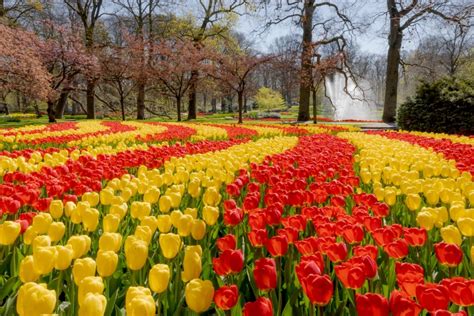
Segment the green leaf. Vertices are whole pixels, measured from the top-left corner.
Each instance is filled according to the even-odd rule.
[[[20,282],[18,279],[18,277],[11,277],[4,285],[0,290],[0,301],[4,300],[3,299],[11,294],[12,290],[19,286]]]
[[[117,299],[119,290],[117,289],[112,296],[108,299],[107,304],[106,310],[104,315],[108,316],[112,315],[112,311],[113,312],[115,308],[115,304]]]

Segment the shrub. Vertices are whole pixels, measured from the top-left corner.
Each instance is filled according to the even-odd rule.
[[[284,101],[280,93],[271,89],[266,87],[263,87],[258,90],[256,95],[255,97],[255,101],[258,107],[258,109],[265,110],[270,110],[280,108],[284,105]]]
[[[404,130],[412,130],[429,132],[450,133],[469,135],[474,134],[474,82],[469,80],[465,80],[453,78],[444,78],[435,82],[431,83],[422,82],[418,87],[414,98],[410,98],[398,108],[397,115],[397,122],[399,127]]]

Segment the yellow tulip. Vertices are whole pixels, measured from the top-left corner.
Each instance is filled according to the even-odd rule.
[[[147,191],[145,193],[143,197],[143,199],[144,201],[150,203],[148,204],[153,204],[157,202],[160,197],[160,191],[158,187],[149,187]]]
[[[52,242],[56,242],[62,239],[65,233],[65,227],[64,223],[60,222],[54,222],[49,226],[48,233],[48,234]]]
[[[451,220],[456,221],[460,218],[463,217],[465,217],[466,211],[464,205],[460,203],[452,203],[449,210]]]
[[[98,193],[96,192],[86,192],[82,197],[82,201],[87,201],[90,205],[92,207],[96,207],[94,206],[98,205],[100,197]]]
[[[38,284],[33,282],[29,282],[22,285],[18,291],[18,294],[16,306],[16,310],[19,316],[36,316],[53,313],[56,303],[56,292],[53,290],[48,290],[46,284]]]
[[[89,236],[85,235],[81,235],[77,236],[71,236],[68,241],[67,244],[72,246],[72,247],[74,254],[73,258],[75,259],[81,257],[87,253],[90,249],[91,244],[91,240]]]
[[[57,255],[56,247],[48,246],[46,247],[38,247],[33,254],[34,271],[36,274],[43,275],[49,274],[53,270],[55,263]]]
[[[48,232],[49,226],[52,222],[53,220],[50,214],[48,213],[40,213],[34,217],[32,222],[32,226],[37,233],[40,234],[45,234]]]
[[[182,197],[180,193],[178,192],[172,192],[168,194],[171,200],[171,207],[175,208],[179,207],[181,200]]]
[[[186,215],[190,215],[194,218],[192,219],[197,219],[198,215],[198,211],[197,208],[187,208],[184,210],[184,214]]]
[[[201,191],[201,184],[199,179],[194,179],[188,183],[188,193],[192,196],[190,197],[196,198],[200,195]]]
[[[99,239],[99,249],[105,251],[109,251],[118,252],[120,249],[122,241],[122,237],[123,236],[118,233],[116,233],[104,232]]]
[[[140,225],[149,227],[151,230],[151,231],[153,235],[156,231],[158,227],[158,221],[156,217],[154,216],[145,216],[141,218]]]
[[[83,211],[82,214],[82,219],[83,225],[85,230],[91,232],[95,231],[98,225],[99,221],[99,213],[97,209],[93,208],[89,208]]]
[[[78,316],[102,316],[105,314],[107,303],[107,301],[104,295],[95,293],[87,293],[83,299],[82,304],[79,309]]]
[[[144,217],[150,215],[151,209],[151,205],[149,202],[145,202],[134,201],[131,205],[131,213],[130,213],[132,218],[137,218],[141,220]]]
[[[71,222],[75,224],[80,224],[82,221],[82,217],[81,208],[75,207],[77,208],[72,209],[70,215]]]
[[[434,217],[433,214],[427,211],[422,211],[417,214],[416,220],[420,227],[422,227],[429,231],[430,230],[432,229],[436,221],[435,215]]]
[[[172,223],[171,218],[169,215],[158,215],[157,218],[157,224],[158,230],[162,233],[167,233],[170,231]]]
[[[131,287],[127,290],[126,299],[126,312],[127,316],[154,316],[156,309],[155,302],[153,298],[149,289],[141,287]]]
[[[159,208],[160,212],[164,213],[168,213],[170,210],[172,205],[172,201],[170,196],[166,195],[162,196],[161,196],[159,200]]]
[[[190,309],[197,313],[201,313],[209,309],[213,299],[214,293],[214,289],[211,281],[207,280],[204,281],[200,279],[195,279],[187,283],[185,290],[185,299],[187,304]]]
[[[102,294],[104,290],[104,284],[101,277],[92,276],[88,276],[88,277],[83,278],[78,286],[78,300],[79,306],[81,306],[87,293],[91,293]]]
[[[451,198],[453,193],[451,189],[444,188],[440,193],[439,195],[441,202],[447,204],[451,202],[452,198]]]
[[[133,190],[129,187],[126,187],[122,189],[120,196],[123,200],[125,202],[127,202],[134,194]]]
[[[470,237],[474,236],[474,218],[464,217],[459,219],[458,218],[457,224],[459,229],[463,235],[467,237]]]
[[[385,196],[385,191],[383,187],[375,187],[374,189],[374,193],[378,201],[383,201]]]
[[[156,264],[150,269],[149,274],[149,285],[152,291],[156,293],[161,293],[167,290],[170,278],[170,270],[168,265],[164,264]]]
[[[64,210],[63,202],[60,200],[54,200],[52,201],[51,202],[49,208],[50,215],[55,219],[59,219],[63,214],[63,208]]]
[[[96,260],[97,270],[98,274],[102,277],[106,277],[110,276],[115,272],[118,262],[118,256],[115,252],[111,251],[106,251],[100,250],[97,254]]]
[[[34,259],[32,255],[30,255],[23,258],[20,264],[19,273],[20,280],[24,283],[31,282],[35,282],[40,276],[40,274],[36,273],[34,269]]]
[[[406,198],[405,202],[409,210],[414,211],[416,211],[419,207],[421,203],[421,197],[417,194],[408,194],[406,197]]]
[[[122,203],[118,204],[115,204],[111,205],[109,212],[109,214],[113,214],[117,215],[120,219],[123,219],[127,213],[128,207],[126,203]]]
[[[391,206],[395,205],[396,201],[397,193],[396,189],[392,187],[387,187],[385,188],[384,201],[390,206]]]
[[[201,260],[202,250],[199,245],[196,246],[186,246],[183,263],[183,271],[181,275],[183,282],[187,282],[193,279],[197,279],[200,275],[202,270],[202,265]]]
[[[181,239],[179,235],[171,233],[166,233],[168,234],[160,234],[159,239],[159,241],[160,247],[165,258],[170,259],[174,258],[177,254],[181,247]]]
[[[108,187],[109,188],[104,188],[104,189],[100,191],[100,200],[101,204],[106,205],[110,205],[112,200],[114,196],[114,191],[112,188]]]
[[[77,207],[75,203],[71,201],[68,201],[64,206],[64,212],[67,217],[70,217],[73,210],[75,210]]]
[[[183,237],[190,235],[193,223],[193,217],[190,215],[182,215],[177,224],[178,232],[179,235]]]
[[[203,220],[197,219],[193,221],[191,232],[193,239],[198,240],[202,240],[204,237],[206,233],[206,224]]]
[[[96,262],[91,258],[82,258],[84,259],[79,258],[74,261],[72,272],[75,284],[79,285],[84,278],[92,276],[95,276],[96,268]]]
[[[51,238],[48,236],[50,235],[41,235],[35,237],[32,243],[33,253],[38,249],[42,247],[46,247],[51,246]]]
[[[23,235],[23,240],[26,245],[31,245],[36,237],[38,236],[38,234],[31,225],[26,230]],[[0,235],[1,237],[1,232]],[[1,227],[0,229],[1,231]],[[1,245],[1,241],[0,243]]]
[[[217,206],[221,199],[221,196],[217,189],[218,188],[212,187],[208,188],[207,189],[203,196],[203,200],[205,204],[206,205],[213,206]]]
[[[149,245],[151,241],[153,234],[151,230],[148,226],[142,226],[140,225],[136,227],[134,235],[139,239],[145,241],[147,245]]]
[[[0,245],[10,245],[14,243],[19,235],[21,230],[21,227],[19,223],[11,221],[6,221],[1,224],[0,225]]]
[[[56,246],[57,255],[55,263],[55,269],[60,270],[64,270],[70,267],[72,261],[74,256],[74,252],[73,247],[69,244],[65,246]]]
[[[454,244],[460,246],[462,242],[462,237],[457,227],[453,225],[447,225],[449,226],[442,227],[440,231],[442,239],[447,243]]]
[[[203,209],[203,218],[206,223],[210,226],[213,226],[217,221],[219,217],[219,210],[217,207],[209,206],[204,206]]]
[[[115,214],[107,214],[103,219],[103,228],[105,232],[110,232],[112,233],[117,231],[120,223],[121,217]]]
[[[133,236],[128,236],[125,247],[125,254],[127,266],[130,270],[138,270],[142,268],[145,264],[148,257],[148,246],[146,242],[137,238],[130,238]]]
[[[183,215],[183,213],[182,212],[178,210],[173,210],[170,215],[171,219],[171,222],[173,226],[178,227],[179,220],[180,220]]]
[[[431,205],[435,206],[439,201],[439,193],[435,190],[427,190],[424,194],[428,204]]]

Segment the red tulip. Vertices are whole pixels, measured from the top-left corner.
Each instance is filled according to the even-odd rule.
[[[416,297],[416,287],[420,284],[424,284],[424,269],[420,265],[408,263],[404,263],[396,262],[395,268],[397,283],[400,288],[411,297]]]
[[[468,314],[464,311],[455,312],[451,312],[447,310],[436,310],[436,311],[429,313],[433,316],[468,316]]]
[[[408,244],[405,239],[401,239],[394,241],[384,246],[384,250],[390,257],[395,259],[399,259],[403,258],[407,256],[409,251]]]
[[[429,283],[417,285],[416,290],[416,296],[417,300],[422,307],[430,312],[433,312],[437,310],[443,310],[448,308],[449,302],[449,293],[448,289],[444,286],[439,284]]]
[[[296,229],[299,231],[304,231],[306,228],[306,219],[301,215],[295,215],[287,217],[281,219],[281,222],[284,227],[291,227]]]
[[[252,211],[251,213],[250,211],[248,218],[249,218],[248,223],[251,229],[254,230],[261,229],[265,229],[267,223],[266,222],[266,217],[263,211]]]
[[[314,221],[313,221],[317,234],[320,237],[327,237],[336,236],[336,227],[335,223],[330,222],[326,223],[322,223]]]
[[[356,307],[358,315],[384,316],[389,316],[389,307],[387,299],[383,296],[379,294],[372,293],[368,293],[363,295],[356,294]]]
[[[248,235],[249,240],[253,247],[259,248],[264,246],[266,243],[268,238],[266,229],[256,229],[249,232]]]
[[[402,227],[398,225],[392,225],[390,226],[386,226],[382,228],[376,229],[372,232],[372,236],[378,245],[383,247],[384,246],[400,238],[402,233]]]
[[[342,261],[347,257],[347,247],[345,243],[341,242],[342,243],[330,243],[322,245],[322,249],[324,254],[326,254],[331,261],[335,263]]]
[[[286,236],[289,244],[293,244],[294,242],[298,240],[299,234],[298,230],[296,228],[290,227],[285,227],[287,228],[279,229],[277,231],[277,235]]]
[[[391,292],[389,304],[390,306],[390,310],[393,316],[417,316],[422,312],[422,308],[419,304],[414,301],[404,293],[397,290],[394,290]]]
[[[363,223],[368,232],[372,233],[377,229],[382,228],[382,219],[380,218],[368,216],[366,218],[365,216]]]
[[[462,249],[458,245],[454,244],[450,244],[443,242],[441,242],[434,245],[436,257],[441,264],[446,265],[450,267],[455,267],[461,263],[463,256]]]
[[[235,249],[236,247],[236,239],[234,235],[230,234],[229,234],[225,236],[217,239],[216,242],[216,244],[218,248],[221,252],[228,249]]]
[[[243,207],[246,211],[258,208],[259,206],[260,200],[260,196],[258,192],[254,192],[256,193],[248,193],[243,202]]]
[[[344,197],[340,195],[336,195],[331,198],[330,203],[332,206],[345,207],[346,202],[345,201]]]
[[[214,301],[216,305],[219,309],[225,310],[229,310],[236,305],[237,301],[238,301],[239,293],[238,289],[236,285],[231,285],[229,286],[223,286],[216,290],[214,294]]]
[[[240,188],[235,183],[231,183],[226,186],[226,191],[229,195],[233,197],[241,195],[240,194]]]
[[[276,288],[277,282],[277,277],[276,264],[274,258],[260,258],[255,261],[255,267],[253,273],[257,288],[261,290],[268,290]]]
[[[355,244],[359,243],[363,240],[364,236],[364,230],[361,225],[356,225],[348,224],[343,227],[342,236],[344,239],[348,244]]]
[[[313,254],[313,253],[318,250],[314,248],[312,243],[307,239],[303,239],[305,240],[299,240],[294,243],[299,253],[303,256],[308,256]]]
[[[371,207],[371,208],[373,212],[376,217],[385,217],[389,215],[390,211],[389,207],[387,204],[380,202],[375,202]]]
[[[286,236],[278,235],[267,240],[266,245],[265,245],[270,254],[274,257],[282,256],[285,255],[288,250],[288,239]]]
[[[242,222],[243,218],[243,213],[241,209],[237,207],[236,208],[227,210],[224,211],[224,224],[228,226],[233,226],[237,225]]]
[[[237,250],[227,249],[222,252],[218,258],[213,258],[213,267],[215,272],[219,275],[225,275],[238,273],[242,270],[244,263],[244,259],[243,254],[241,249]]]
[[[248,302],[244,304],[243,311],[242,310],[243,316],[256,316],[254,315],[263,316],[273,316],[273,308],[271,300],[265,297],[260,297],[254,302]]]
[[[369,256],[368,255],[364,255],[362,256],[358,256],[352,257],[349,261],[348,259],[348,263],[355,265],[363,266],[364,268],[365,277],[368,279],[372,279],[373,278],[377,275],[377,271],[378,269],[376,261]]]
[[[323,306],[328,304],[332,297],[333,293],[333,285],[332,281],[328,275],[310,274],[300,280],[304,292],[308,297],[311,303],[315,305]]]
[[[367,245],[363,246],[357,246],[353,248],[353,255],[356,256],[362,256],[366,255],[372,258],[374,261],[377,260],[378,254],[378,249],[376,246],[372,245]]]
[[[296,274],[300,282],[301,283],[303,279],[309,275],[313,274],[317,275],[321,275],[321,271],[318,265],[315,261],[309,260],[305,260],[296,265],[295,268]]]
[[[345,288],[356,289],[361,288],[364,283],[366,279],[365,278],[364,265],[354,265],[348,262],[343,262],[335,267],[335,272],[337,276]]]
[[[456,277],[449,279],[445,279],[441,281],[441,285],[446,286],[449,292],[449,297],[452,302],[457,305],[462,306],[474,306],[474,280],[470,279],[470,280],[465,279],[461,277]]]
[[[427,234],[426,229],[422,228],[404,228],[403,233],[404,231],[404,238],[408,243],[411,246],[417,247],[422,246],[425,244],[427,238]]]

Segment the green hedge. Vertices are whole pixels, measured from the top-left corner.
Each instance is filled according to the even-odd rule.
[[[433,83],[422,82],[418,88],[414,98],[409,98],[406,102],[399,106],[397,113],[397,122],[399,127],[404,130],[409,130],[470,135],[474,134],[474,82],[455,78],[444,78]]]

